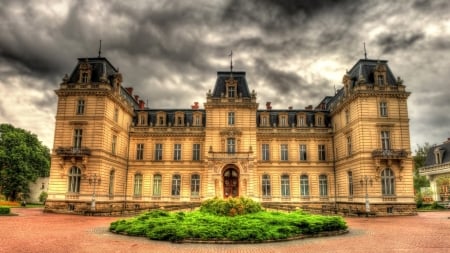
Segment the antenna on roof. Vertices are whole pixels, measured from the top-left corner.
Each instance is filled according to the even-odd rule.
[[[232,76],[233,66],[233,62],[232,58],[233,54],[232,49],[229,55],[230,59],[230,76]]]
[[[101,39],[99,42],[99,45],[98,58],[102,57],[101,56]]]
[[[367,59],[367,55],[365,43],[364,41],[364,55],[366,61]]]

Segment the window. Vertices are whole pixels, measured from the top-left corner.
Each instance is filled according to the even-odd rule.
[[[349,197],[352,196],[353,196],[353,176],[351,171],[348,171],[348,187]]]
[[[288,145],[286,144],[281,144],[280,147],[280,160],[283,161],[288,161]]]
[[[174,144],[174,156],[173,158],[176,162],[177,161],[181,160],[181,144]]]
[[[200,159],[200,144],[193,144],[193,160],[195,161],[199,161]]]
[[[114,187],[115,175],[115,171],[113,170],[111,170],[109,176],[109,187],[108,192],[110,196],[113,196],[114,194]]]
[[[326,152],[325,145],[318,145],[318,157],[319,161],[325,161],[326,159]]]
[[[163,116],[159,116],[158,120],[159,118],[158,125],[163,126],[164,124],[164,117]]]
[[[88,73],[82,73],[82,83],[87,83],[88,81]]]
[[[323,117],[322,116],[318,116],[317,119],[317,126],[323,126]]]
[[[377,78],[378,85],[384,85],[384,79],[383,75],[378,75]]]
[[[345,111],[345,124],[349,124],[350,120],[350,113],[348,109],[346,110]]]
[[[161,161],[163,156],[163,144],[158,143],[156,144],[155,145],[155,160]]]
[[[301,175],[300,180],[300,193],[302,197],[308,197],[309,195],[309,179],[307,175]]]
[[[289,175],[282,175],[281,178],[281,193],[282,197],[289,197],[290,195],[290,184]]]
[[[301,127],[304,127],[306,124],[305,116],[301,115],[303,116],[299,116],[298,119],[297,125]]]
[[[380,102],[379,107],[380,105],[379,111],[380,109],[380,116],[383,117],[387,117],[388,115],[387,107],[387,103],[385,102]]]
[[[159,174],[155,174],[153,178],[153,196],[160,196],[161,194],[161,190],[162,176]]]
[[[201,116],[199,115],[195,115],[194,118],[194,124],[192,125],[197,126],[201,126]]]
[[[114,122],[116,122],[117,124],[119,116],[119,111],[116,107],[114,110],[114,114],[113,118]]]
[[[74,132],[73,145],[74,149],[78,149],[81,148],[82,138],[82,134],[83,130],[81,129],[75,129]]]
[[[140,197],[142,194],[142,174],[138,174],[140,173],[134,175],[134,196],[136,197]]]
[[[179,175],[173,175],[172,180],[172,196],[180,196],[181,184],[181,176]]]
[[[382,150],[390,150],[390,138],[389,133],[390,135],[389,131],[381,131],[381,142]]]
[[[270,159],[270,153],[269,144],[262,144],[262,160],[265,161],[269,161]]]
[[[112,140],[111,153],[115,155],[116,153],[117,137],[118,136],[114,135],[112,136]]]
[[[235,123],[235,113],[233,112],[228,112],[228,125],[234,125]]]
[[[395,177],[393,171],[389,168],[385,168],[381,173],[382,195],[394,195],[395,193]]]
[[[299,157],[300,161],[306,161],[307,159],[307,148],[305,144],[300,144],[299,147]]]
[[[232,98],[235,97],[236,89],[236,87],[234,86],[228,86],[228,97]]]
[[[195,174],[191,176],[191,196],[199,196],[200,190],[200,175],[196,174]]]
[[[137,143],[137,147],[136,160],[143,160],[144,145],[143,143],[139,143],[138,145]]]
[[[230,153],[234,153],[236,152],[235,145],[235,139],[233,138],[228,138],[227,141],[227,152]]]
[[[352,144],[351,137],[349,136],[347,136],[347,154],[350,156],[352,153]]]
[[[285,116],[281,116],[280,119],[280,125],[281,127],[285,127],[288,126],[287,121],[287,117]]]
[[[328,187],[327,176],[325,175],[320,175],[319,178],[319,195],[322,197],[328,196]]]
[[[262,196],[265,197],[270,197],[271,195],[271,189],[270,180],[270,176],[266,174],[265,173],[262,177]]]
[[[177,117],[177,126],[183,126],[183,118],[181,117]]]
[[[80,192],[80,188],[81,172],[80,168],[74,166],[70,169],[68,179],[68,192],[73,193],[78,193]]]
[[[45,188],[45,183],[42,183],[41,186],[41,190],[44,190]]]
[[[444,154],[446,150],[444,148],[440,147],[434,149],[435,161],[436,164],[442,164],[442,159],[443,161]]]
[[[268,118],[265,116],[263,116],[259,119],[261,120],[260,123],[261,126],[268,126]]]
[[[79,99],[81,100],[78,100],[77,109],[77,115],[82,115],[84,114],[85,106],[85,101],[83,99]]]

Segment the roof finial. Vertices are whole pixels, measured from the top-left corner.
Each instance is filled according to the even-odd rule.
[[[98,58],[102,57],[101,56],[101,39],[99,42],[99,45]]]
[[[364,55],[366,61],[367,59],[367,55],[365,43],[364,41]]]
[[[233,59],[232,58],[233,54],[232,49],[229,55],[230,59],[230,74],[232,77],[233,65]]]

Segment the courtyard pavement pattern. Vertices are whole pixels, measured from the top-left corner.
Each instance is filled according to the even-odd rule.
[[[19,216],[0,216],[0,252],[27,252],[66,253],[77,252],[84,253],[99,252],[103,253],[112,252],[161,252],[165,253],[178,252],[193,252],[197,253],[208,252],[325,252],[431,252],[435,253],[450,252],[450,211],[434,212],[423,212],[415,216],[362,218],[350,217],[345,218],[349,227],[349,233],[338,236],[307,239],[273,243],[247,244],[181,244],[159,241],[153,241],[145,238],[124,236],[113,234],[108,231],[109,224],[122,217],[98,217],[43,213],[42,208],[15,208],[11,210]]]

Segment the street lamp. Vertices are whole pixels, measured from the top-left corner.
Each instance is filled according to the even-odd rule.
[[[89,184],[94,186],[93,191],[91,205],[91,210],[94,211],[95,211],[96,207],[95,199],[96,189],[96,185],[100,185],[101,179],[101,178],[96,176],[96,174],[95,174],[89,178]]]
[[[370,211],[370,207],[368,191],[368,185],[369,183],[371,187],[373,182],[372,178],[365,175],[360,181],[361,186],[365,186],[365,206],[366,216],[367,218]]]

